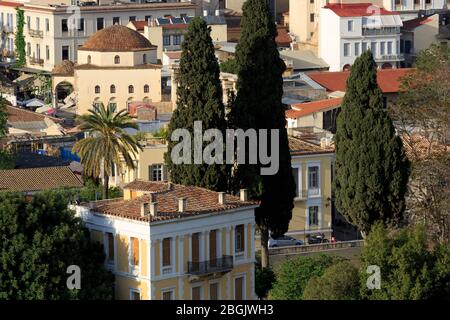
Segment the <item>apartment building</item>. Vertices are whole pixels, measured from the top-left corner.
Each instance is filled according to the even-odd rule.
[[[136,3],[129,1],[112,3],[112,1],[92,2],[79,2],[77,6],[72,6],[72,0],[32,0],[25,2],[17,0],[11,0],[11,2],[0,1],[0,11],[5,14],[7,26],[13,26],[15,31],[15,12],[12,3],[21,6],[25,13],[25,25],[24,32],[26,44],[27,67],[38,70],[51,71],[53,67],[63,60],[78,61],[77,49],[94,33],[105,28],[117,24],[126,26],[132,20],[144,20],[148,21],[153,18],[160,18],[171,15],[182,16],[195,16],[197,6],[189,2],[169,2]],[[13,21],[9,21],[6,17],[10,12],[14,14]]]
[[[183,16],[179,17],[173,16],[172,17],[152,19],[149,24],[144,27],[144,36],[153,44],[157,46],[157,58],[163,60],[163,52],[172,51],[181,51],[181,45],[184,39],[184,35],[187,31],[189,24],[193,17],[191,16]],[[206,11],[202,17],[211,29],[211,37],[214,42],[227,42],[227,25],[224,17],[220,15],[220,11],[216,11],[215,15],[209,15]],[[132,23],[129,27],[133,27]]]
[[[447,9],[450,2],[449,0],[382,0],[382,6],[388,10],[398,12],[405,21],[419,17],[419,11],[435,12],[440,11]]]
[[[400,52],[400,41],[402,22],[398,14],[373,5],[369,3],[361,3],[357,4],[329,4],[320,9],[319,45],[318,49],[319,57],[323,59],[330,67],[329,71],[336,71],[349,70],[357,57],[363,52],[370,49],[379,68],[388,69],[400,66],[400,62],[404,60],[404,56]]]
[[[76,214],[82,218],[91,233],[91,239],[104,245],[106,256],[106,265],[115,275],[115,291],[116,299],[125,300],[175,300],[206,300],[231,299],[240,300],[255,299],[254,274],[255,251],[254,236],[255,227],[254,212],[257,204],[246,200],[246,190],[241,190],[240,198],[201,188],[158,182],[146,182],[137,180],[124,187],[124,198],[92,202],[75,206]]]
[[[299,137],[289,136],[289,144],[292,160],[292,169],[296,185],[296,196],[294,200],[294,206],[288,232],[287,234],[302,240],[310,234],[324,233],[329,240],[332,232],[332,210],[333,206],[332,183],[333,176],[335,155],[334,148],[331,144],[331,139],[326,137],[318,144]]]
[[[0,57],[2,62],[12,62],[14,57],[14,36],[15,28],[17,21],[16,12],[16,8],[20,7],[21,3],[9,1],[0,1]]]
[[[97,107],[101,104],[114,106],[118,112],[124,109],[128,110],[128,106],[134,102],[160,102],[162,98],[161,91],[161,72],[162,64],[156,58],[156,48],[141,34],[124,26],[115,25],[104,28],[92,35],[78,50],[78,64],[74,64],[70,61],[63,61],[52,70],[53,80],[53,90],[56,94],[55,99],[61,85],[72,86],[76,109],[76,114],[85,114],[89,109]]]

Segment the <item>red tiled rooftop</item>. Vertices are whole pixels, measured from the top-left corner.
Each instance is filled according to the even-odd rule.
[[[214,191],[198,187],[181,185],[164,182],[153,182],[137,180],[125,186],[124,189],[143,191],[148,192],[147,194],[130,200],[117,199],[93,202],[91,202],[93,211],[102,214],[140,221],[149,221],[153,222],[166,220],[170,220],[207,214],[222,214],[229,210],[237,209],[243,207],[250,207],[257,206],[258,203],[251,201],[241,201],[239,197],[229,195],[225,195],[225,204],[218,203],[219,193]],[[141,215],[141,207],[143,203],[157,202],[157,214],[155,217],[148,214],[143,217]],[[178,210],[178,202],[180,198],[186,199],[186,208],[181,214]]]
[[[284,27],[278,27],[277,29],[278,33],[276,38],[275,39],[277,45],[282,46],[290,46],[292,39],[288,33],[286,28]]]
[[[288,139],[289,143],[289,147],[291,156],[305,155],[312,154],[326,154],[333,153],[335,149],[334,150],[334,145],[327,147],[323,147],[323,148],[319,145],[313,143],[297,137],[289,136]]]
[[[139,31],[144,31],[145,26],[148,26],[148,22],[144,20],[140,20],[142,21],[132,21],[132,23],[138,32]]]
[[[375,14],[374,11],[380,15],[394,15],[399,13],[386,10],[382,7],[379,7],[371,3],[363,3],[341,4],[335,3],[333,4],[327,4],[324,8],[330,9],[337,15],[341,17],[352,17],[371,16]]]
[[[339,91],[345,92],[346,88],[346,82],[351,71],[342,71],[340,72],[315,72],[307,73],[307,76],[330,92]],[[411,68],[402,68],[400,69],[383,69],[377,70],[377,81],[383,93],[396,93],[400,91],[401,79],[404,76],[412,70]]]
[[[181,57],[181,53],[183,52],[179,51],[167,51],[169,52],[164,52],[164,54],[165,54],[171,59],[180,59]]]
[[[418,18],[406,21],[403,22],[403,29],[406,30],[411,31],[420,26],[432,21],[432,19],[428,17],[420,17]]]
[[[61,122],[64,120],[48,116],[31,111],[23,109],[10,106],[7,105],[6,107],[8,118],[8,122],[12,123],[19,122],[27,122],[44,121],[45,118],[51,119],[53,121],[57,122]]]
[[[334,99],[329,99],[310,102],[305,103],[295,104],[291,110],[286,110],[286,118],[296,119],[297,118],[310,114],[331,108],[340,106],[344,98],[332,98]]]

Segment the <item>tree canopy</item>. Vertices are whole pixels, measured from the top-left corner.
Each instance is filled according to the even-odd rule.
[[[342,106],[342,110],[337,119],[337,129],[335,137],[336,155],[336,161],[335,165],[336,175],[334,183],[336,199],[336,207],[347,219],[351,223],[367,234],[374,222],[380,220],[387,224],[395,225],[402,220],[405,207],[405,194],[407,189],[408,175],[408,163],[402,145],[400,137],[396,134],[394,126],[388,114],[383,109],[383,100],[381,91],[377,83],[377,67],[370,51],[366,51],[357,59],[352,67],[350,75],[347,81],[346,91]]]
[[[21,300],[47,299],[51,300],[68,299],[113,299],[113,275],[104,268],[105,255],[101,245],[90,242],[88,232],[83,226],[81,220],[75,217],[73,212],[68,207],[68,200],[64,193],[56,192],[35,193],[31,201],[26,200],[24,196],[20,194],[0,193],[0,299]],[[81,272],[81,290],[68,290],[67,285],[67,280],[69,276],[66,269],[72,265],[80,266]]]

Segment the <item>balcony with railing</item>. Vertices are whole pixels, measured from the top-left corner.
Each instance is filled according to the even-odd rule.
[[[37,38],[43,38],[43,31],[39,30],[32,29],[28,29],[28,34],[29,32],[30,37]]]
[[[36,65],[43,66],[44,62],[44,59],[37,58],[33,57],[30,57],[29,60],[29,64],[32,65]]]
[[[4,25],[1,28],[0,26],[1,31],[5,33],[12,33],[14,32],[14,28],[12,26]]]
[[[225,255],[220,258],[215,259],[211,260],[197,262],[189,261],[188,266],[187,274],[199,276],[217,273],[225,273],[231,271],[233,268],[233,256]]]
[[[365,36],[370,36],[387,35],[391,35],[400,34],[400,27],[391,27],[377,28],[363,27],[362,30],[362,35]]]
[[[404,59],[404,54],[388,54],[384,55],[378,55],[374,57],[374,59],[376,62],[380,62],[399,61],[403,61]]]

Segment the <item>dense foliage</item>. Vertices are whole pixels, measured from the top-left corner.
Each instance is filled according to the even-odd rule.
[[[105,256],[101,245],[91,242],[87,231],[83,226],[81,220],[74,217],[74,213],[68,209],[68,200],[64,193],[55,192],[36,193],[31,201],[26,200],[21,194],[0,193],[0,299],[52,299],[111,299],[113,295],[113,275],[104,269],[104,260]],[[67,285],[67,279],[71,274],[67,272],[67,268],[72,265],[78,265],[81,269],[81,290],[68,290]]]
[[[15,67],[22,67],[26,65],[26,46],[24,34],[24,29],[25,21],[24,10],[18,7],[16,9],[16,13],[17,20],[15,36],[14,43],[15,41]]]
[[[217,129],[222,133],[222,137],[225,137],[226,122],[225,117],[225,108],[222,101],[223,95],[221,84],[219,77],[220,72],[213,45],[210,35],[211,30],[202,18],[194,18],[191,22],[182,44],[182,52],[180,62],[180,68],[177,77],[178,86],[177,91],[177,107],[173,114],[169,125],[168,136],[172,137],[173,132],[178,129],[185,129],[191,134],[189,154],[176,150],[176,146],[180,143],[186,143],[182,137],[180,142],[170,140],[166,156],[166,160],[172,181],[179,184],[199,186],[217,191],[228,191],[229,168],[226,164],[214,163],[209,164],[205,162],[202,152],[200,161],[195,161],[194,122],[201,121],[202,133],[210,129]],[[216,148],[212,154],[224,162],[224,155]],[[211,142],[202,141],[203,151]],[[213,136],[210,140],[215,142],[217,137]],[[183,158],[188,161],[183,161],[177,162]]]
[[[268,240],[270,232],[276,237],[284,234],[288,229],[289,222],[292,216],[293,202],[295,195],[295,184],[291,166],[291,162],[286,127],[285,111],[282,103],[283,83],[282,75],[285,69],[285,65],[279,54],[275,40],[277,32],[273,17],[266,2],[258,0],[249,0],[244,3],[241,23],[242,31],[240,41],[236,49],[236,60],[238,68],[237,94],[231,109],[230,120],[233,127],[245,130],[250,129],[268,129],[267,140],[271,141],[272,134],[269,129],[278,130],[279,138],[274,144],[268,144],[270,149],[277,150],[279,161],[279,167],[277,173],[272,175],[261,175],[260,169],[264,166],[259,158],[257,165],[249,164],[248,158],[250,151],[248,144],[246,151],[247,159],[246,164],[239,164],[236,173],[235,190],[242,188],[248,188],[251,199],[260,200],[260,207],[256,209],[256,220],[261,232],[262,258],[262,267],[268,266]],[[261,143],[258,139],[257,149],[260,155]]]
[[[238,65],[236,59],[230,59],[226,61],[225,61],[220,64],[220,70],[225,73],[238,74]]]
[[[122,158],[127,168],[135,168],[134,158],[142,148],[133,136],[127,133],[125,129],[138,129],[137,125],[129,115],[126,110],[122,110],[116,113],[110,104],[106,109],[102,103],[98,110],[89,110],[88,114],[77,117],[78,128],[86,133],[86,137],[76,142],[72,150],[79,155],[86,175],[92,177],[97,178],[102,174],[103,186],[103,199],[109,199],[109,178],[115,165],[119,172],[122,168]]]
[[[388,114],[383,109],[383,100],[381,91],[377,83],[377,68],[370,51],[366,51],[357,59],[352,67],[350,76],[347,81],[346,91],[342,106],[342,110],[337,119],[337,131],[335,136],[336,156],[336,177],[334,182],[336,199],[336,207],[347,219],[351,223],[367,234],[375,221],[380,220],[388,224],[396,224],[402,220],[405,204],[405,193],[407,189],[408,175],[408,166],[400,138],[396,133],[392,122]]]

